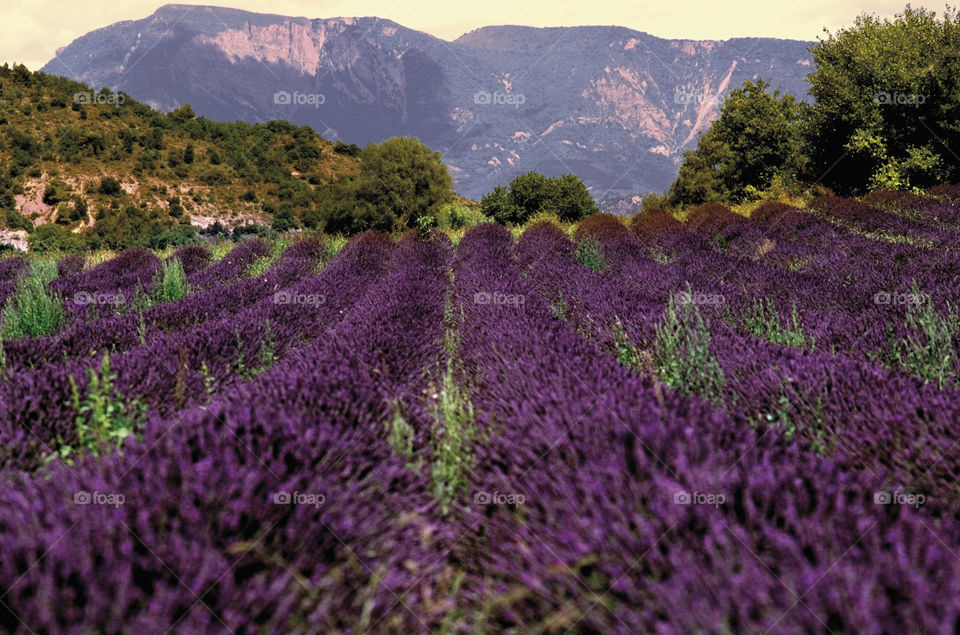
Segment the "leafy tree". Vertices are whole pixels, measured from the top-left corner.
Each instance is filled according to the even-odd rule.
[[[195,117],[195,112],[189,104],[185,104],[169,113],[169,117],[178,124],[181,124]]]
[[[303,222],[307,227],[315,226],[322,220],[325,232],[349,235],[369,229],[389,232],[405,227],[413,227],[420,217],[437,217],[441,207],[453,201],[452,180],[438,153],[432,151],[414,138],[394,138],[379,144],[372,144],[361,152],[362,170],[359,175],[349,177],[320,191],[316,210],[304,211]]]
[[[767,189],[776,174],[796,175],[803,167],[803,156],[801,150],[801,120],[806,108],[791,95],[780,96],[779,91],[768,92],[769,82],[747,80],[742,88],[731,91],[722,108],[719,117],[701,138],[695,150],[686,152],[678,177],[669,190],[667,200],[670,205],[695,205],[707,202],[742,200],[756,191]]]
[[[395,210],[402,225],[411,227],[420,216],[435,216],[439,206],[453,201],[452,180],[440,154],[431,150],[413,137],[400,137],[387,140],[380,144],[372,144],[363,150],[361,157],[363,165],[362,185],[367,190],[366,197],[376,204],[391,207]]]
[[[504,224],[521,223],[519,209],[512,203],[509,190],[502,186],[496,186],[494,190],[484,196],[481,200],[481,209],[485,215],[494,219],[497,223]]]
[[[572,174],[565,174],[553,181],[552,211],[556,211],[560,220],[572,222],[578,221],[588,215],[598,213],[598,209],[588,190],[582,180]]]
[[[283,205],[276,214],[274,214],[272,221],[272,229],[278,232],[282,232],[287,231],[296,227],[296,222],[292,206],[288,205]]]
[[[803,129],[811,159],[807,178],[824,183],[840,193],[851,194],[878,187],[923,187],[939,181],[960,179],[960,163],[955,158],[960,149],[960,38],[960,15],[950,8],[940,20],[933,11],[912,8],[908,7],[892,20],[862,14],[852,27],[825,35],[811,51],[817,68],[808,78],[815,103]]]
[[[481,199],[481,208],[484,214],[503,224],[520,224],[539,212],[555,212],[561,220],[574,222],[599,211],[582,180],[571,174],[566,174],[559,177],[547,177],[535,171],[515,178],[509,185],[509,190],[499,186]]]

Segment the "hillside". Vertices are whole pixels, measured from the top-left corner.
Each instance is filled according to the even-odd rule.
[[[136,237],[165,235],[189,227],[207,227],[218,221],[228,227],[252,222],[269,224],[276,216],[300,218],[305,211],[313,209],[322,187],[359,170],[358,158],[336,152],[334,144],[319,137],[312,129],[280,121],[258,124],[215,122],[195,115],[189,105],[164,115],[122,93],[94,92],[87,85],[5,64],[0,70],[0,223],[6,242],[23,243],[25,228],[53,222],[75,233],[83,231],[101,236],[106,247],[131,244]]]
[[[722,99],[745,80],[763,76],[775,89],[805,97],[810,66],[809,42],[760,38],[713,41],[670,40],[622,27],[533,28],[506,26],[485,27],[448,42],[378,17],[315,19],[259,14],[217,7],[166,5],[142,20],[118,23],[84,35],[60,51],[42,70],[125,92],[165,112],[189,102],[198,113],[216,120],[257,122],[279,119],[310,126],[325,137],[363,145],[399,135],[414,136],[442,154],[461,194],[475,200],[518,175],[534,170],[554,177],[569,171],[582,177],[605,209],[612,209],[616,201],[663,189],[675,178],[682,155],[717,116]]]

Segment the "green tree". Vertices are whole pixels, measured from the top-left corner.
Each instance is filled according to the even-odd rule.
[[[380,144],[370,144],[361,154],[363,173],[360,182],[365,191],[365,199],[376,205],[393,208],[402,226],[412,227],[420,216],[435,216],[440,206],[453,201],[452,180],[440,154],[431,150],[414,138],[400,137],[387,140]]]
[[[586,216],[600,212],[583,181],[572,174],[565,174],[554,180],[553,210],[557,212],[559,218],[563,221],[575,222],[580,220]]]
[[[566,174],[559,177],[547,177],[535,171],[515,178],[509,185],[509,189],[499,186],[481,199],[481,208],[484,214],[502,224],[522,224],[533,215],[544,211],[555,212],[561,220],[576,221],[599,211],[582,180],[571,174]]]
[[[793,177],[802,170],[804,161],[801,145],[802,121],[806,108],[791,95],[780,96],[779,91],[768,92],[770,84],[760,79],[755,83],[748,79],[742,88],[733,90],[725,101],[718,118],[700,140],[695,150],[686,152],[677,180],[672,184],[667,196],[669,205],[694,205],[706,202],[740,200],[749,197],[753,192],[766,189],[777,174]]]
[[[481,209],[484,215],[494,219],[497,223],[506,225],[521,222],[519,209],[513,203],[510,197],[510,193],[508,189],[502,186],[496,186],[494,190],[484,196],[481,200]]]
[[[825,35],[811,51],[816,69],[808,78],[815,103],[803,129],[811,159],[807,177],[825,184],[841,194],[855,194],[874,187],[923,187],[939,181],[960,179],[960,163],[954,159],[960,148],[960,16],[950,7],[939,20],[935,12],[908,7],[892,20],[862,14],[852,27]]]

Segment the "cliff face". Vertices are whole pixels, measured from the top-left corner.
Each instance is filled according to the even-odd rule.
[[[168,5],[143,20],[118,23],[85,35],[60,51],[43,71],[122,91],[164,111],[189,102],[199,114],[218,120],[259,122],[277,118],[312,127],[323,136],[362,145],[398,135],[414,135],[443,154],[461,194],[476,198],[521,173],[534,170],[550,174],[573,172],[583,177],[597,199],[612,200],[664,189],[675,176],[682,155],[715,118],[726,93],[749,78],[762,77],[783,91],[805,96],[810,63],[807,42],[767,39],[716,41],[666,40],[621,27],[536,28],[487,26],[449,43],[380,18],[310,19],[258,14],[211,7]]]

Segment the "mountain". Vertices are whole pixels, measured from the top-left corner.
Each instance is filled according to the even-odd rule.
[[[324,137],[362,145],[401,135],[412,135],[443,154],[460,194],[475,198],[531,169],[553,176],[569,171],[581,176],[599,201],[621,200],[666,188],[676,175],[682,155],[717,116],[723,96],[749,78],[762,77],[782,91],[806,97],[805,75],[810,71],[809,42],[749,37],[724,41],[667,40],[623,27],[534,28],[513,26],[484,27],[449,42],[376,17],[316,19],[259,14],[209,6],[167,5],[142,20],[122,22],[88,33],[61,50],[42,70],[126,93],[158,109],[169,110],[188,103],[201,115],[217,120],[257,122],[280,119],[312,127]]]

